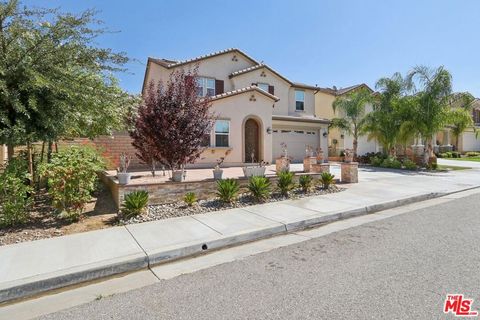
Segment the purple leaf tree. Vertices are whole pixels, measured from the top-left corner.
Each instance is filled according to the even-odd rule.
[[[186,164],[193,163],[198,159],[206,147],[203,143],[205,136],[209,135],[217,117],[210,111],[211,103],[210,97],[197,97],[197,68],[187,71],[182,69],[173,72],[166,83],[159,82],[155,84],[153,81],[149,84],[137,113],[131,120],[134,126],[130,134],[133,140],[132,144],[137,150],[136,156],[145,163],[152,167],[152,174],[155,175],[155,164],[160,164],[173,171],[183,169]]]

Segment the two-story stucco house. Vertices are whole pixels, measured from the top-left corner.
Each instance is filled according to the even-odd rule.
[[[365,84],[360,84],[342,88],[322,88],[315,93],[315,111],[317,116],[325,119],[341,118],[344,116],[341,111],[334,112],[333,108],[333,104],[336,98],[347,95],[361,89],[366,89],[373,93],[373,90]],[[337,156],[345,149],[353,149],[353,136],[350,135],[335,128],[330,128],[328,143],[330,156]],[[383,149],[375,139],[368,140],[368,136],[364,135],[359,137],[358,142],[358,154],[361,155],[371,152],[378,152]],[[365,113],[373,112],[373,105],[368,103],[365,107]]]
[[[315,116],[315,94],[320,88],[291,81],[263,63],[259,62],[238,49],[229,49],[183,61],[178,61],[155,58],[148,59],[144,82],[144,89],[149,82],[167,81],[171,73],[178,68],[188,69],[198,65],[198,76],[199,96],[210,96],[212,101],[212,111],[219,116],[210,137],[208,147],[196,165],[211,165],[229,149],[229,153],[225,160],[226,165],[240,165],[244,163],[263,161],[273,163],[282,153],[281,142],[287,143],[288,153],[294,162],[302,162],[305,155],[306,146],[328,150],[328,119]]]

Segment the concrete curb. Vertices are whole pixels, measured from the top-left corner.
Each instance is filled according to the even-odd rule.
[[[123,273],[136,271],[156,265],[217,250],[295,231],[301,230],[336,221],[373,213],[431,199],[442,197],[461,192],[479,188],[480,187],[470,187],[450,192],[433,192],[380,203],[345,211],[313,216],[303,220],[290,223],[279,222],[280,225],[232,235],[219,236],[218,238],[192,242],[180,247],[173,247],[147,251],[142,248],[146,255],[141,257],[137,255],[120,257],[114,261],[106,260],[92,265],[82,266],[81,270],[72,269],[68,270],[62,270],[52,274],[47,274],[48,278],[40,279],[28,278],[8,283],[0,284],[0,303],[36,295],[43,292]],[[136,238],[130,233],[133,239],[138,242]]]

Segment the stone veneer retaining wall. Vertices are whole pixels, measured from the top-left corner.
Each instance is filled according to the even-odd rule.
[[[126,185],[119,185],[117,179],[114,180],[105,173],[101,173],[100,178],[110,190],[114,201],[119,209],[120,208],[124,200],[125,195],[136,190],[146,190],[149,194],[149,204],[171,203],[177,201],[182,201],[186,192],[195,192],[198,199],[206,199],[215,197],[217,183],[215,180],[211,179],[200,181],[178,182],[151,183],[139,184],[134,183]],[[248,179],[243,177],[238,179],[241,188],[245,190],[248,183]],[[276,185],[277,177],[275,176],[267,176],[270,180],[272,185]],[[294,180],[298,183],[298,177],[304,173],[295,174]],[[310,174],[315,178],[319,178],[321,174]]]

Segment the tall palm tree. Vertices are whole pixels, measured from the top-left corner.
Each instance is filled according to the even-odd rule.
[[[409,85],[414,91],[412,98],[412,109],[411,116],[402,125],[402,130],[408,132],[412,132],[420,136],[424,139],[425,143],[423,162],[426,166],[433,153],[432,141],[433,135],[455,121],[455,112],[451,109],[452,93],[452,76],[443,66],[436,69],[431,69],[424,66],[416,66],[407,76],[407,81]]]
[[[459,144],[459,138],[465,130],[471,127],[475,130],[474,124],[472,116],[474,97],[470,93],[466,92],[467,93],[458,93],[453,95],[450,103],[453,108],[452,111],[453,123],[452,121],[451,128],[452,132],[455,138],[455,145],[458,150]]]
[[[373,103],[373,111],[366,115],[363,131],[368,134],[368,140],[375,139],[382,145],[384,152],[394,156],[396,155],[396,149],[395,147],[401,138],[400,135],[400,128],[402,124],[406,100],[405,95],[408,89],[408,84],[400,73],[395,73],[392,77],[379,79],[376,84],[377,93],[374,98]]]
[[[335,114],[338,110],[341,116],[341,117],[332,119],[332,123],[331,126],[343,130],[350,135],[353,136],[353,149],[354,157],[357,157],[358,143],[358,139],[363,133],[363,129],[365,114],[365,108],[366,104],[372,101],[372,94],[367,88],[361,88],[351,93],[344,96],[341,96],[336,98],[332,106]]]

